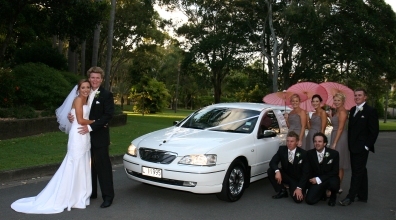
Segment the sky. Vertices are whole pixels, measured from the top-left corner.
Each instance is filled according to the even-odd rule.
[[[396,0],[385,0],[385,2],[391,6],[394,12],[395,11],[396,13]]]
[[[391,6],[394,12],[395,11],[396,13],[396,0],[385,0],[385,2]]]

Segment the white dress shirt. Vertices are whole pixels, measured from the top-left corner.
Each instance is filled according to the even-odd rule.
[[[288,150],[288,157],[291,152],[291,154],[294,162],[294,160],[296,150],[296,148],[292,150]]]
[[[359,111],[360,111],[365,103],[364,101],[363,103],[362,103],[359,105],[357,105],[355,110],[354,117],[358,112]]]
[[[361,104],[356,106],[356,109],[354,115],[355,116],[358,112],[359,111],[364,107],[362,106],[366,103],[364,102],[362,103]],[[366,145],[365,148],[368,152],[369,150],[369,149]]]
[[[295,147],[295,149],[291,151],[289,149],[288,152],[288,157],[290,152],[291,152],[293,157],[293,161],[294,160],[296,149]],[[275,173],[279,172],[279,169],[278,169],[274,171],[276,172]]]
[[[320,152],[316,151],[318,159],[318,162],[321,162],[319,161],[320,159],[320,154],[322,158],[322,163],[324,159],[325,150],[323,148],[322,152]],[[322,182],[319,177],[315,177],[316,181],[318,185],[322,183]]]
[[[88,103],[87,103],[90,108],[92,108],[92,103],[95,97],[96,93],[97,92],[99,88],[95,89],[97,90],[91,90],[91,92],[88,99]],[[91,126],[89,124],[88,127],[89,132],[93,131],[92,130]]]

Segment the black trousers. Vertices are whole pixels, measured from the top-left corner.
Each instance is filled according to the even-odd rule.
[[[296,203],[300,203],[304,200],[298,200],[296,196],[293,196],[293,194],[298,185],[299,181],[299,179],[296,179],[289,176],[286,172],[281,169],[279,169],[281,173],[282,178],[282,182],[280,185],[275,178],[275,170],[274,170],[271,168],[267,169],[268,177],[275,191],[275,192],[279,192],[282,190],[286,190],[286,189],[283,184],[287,184],[289,187],[289,193],[293,199]],[[302,188],[303,195],[305,194],[305,190],[303,189]]]
[[[322,196],[326,196],[326,190],[330,190],[331,191],[331,195],[330,199],[335,201],[338,191],[340,187],[340,180],[338,176],[334,176],[325,181],[320,184],[313,184],[309,183],[308,186],[308,191],[306,197],[305,196],[306,203],[312,205],[317,203],[324,197]]]
[[[367,200],[368,198],[368,179],[367,168],[366,168],[369,152],[369,151],[364,150],[363,152],[357,153],[350,153],[351,164],[351,168],[352,172],[349,192],[347,196],[350,200],[354,201],[354,200],[357,195],[360,199]]]
[[[103,201],[113,201],[114,195],[113,177],[112,172],[112,167],[109,155],[109,147],[107,146],[105,147],[98,147],[100,148],[91,147],[91,161],[92,183],[92,195],[97,195],[97,184],[98,180],[100,185]]]

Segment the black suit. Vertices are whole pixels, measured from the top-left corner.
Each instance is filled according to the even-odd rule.
[[[306,202],[309,204],[315,204],[320,201],[325,194],[326,190],[331,190],[331,198],[334,202],[340,186],[340,180],[338,175],[339,169],[339,155],[338,151],[324,147],[324,156],[322,161],[320,164],[319,162],[316,149],[312,149],[307,152],[307,156],[309,163],[309,179],[317,177],[320,179],[321,183],[319,184],[314,184],[308,183],[308,192],[306,196]]]
[[[351,109],[349,114],[348,131],[348,145],[350,154],[352,173],[349,192],[347,196],[353,202],[356,196],[363,200],[367,200],[368,196],[368,179],[366,166],[368,157],[369,151],[365,149],[365,146],[369,148],[370,151],[374,152],[374,145],[378,136],[379,128],[379,124],[377,112],[375,109],[364,103],[362,110],[357,112],[358,113],[354,116],[356,110],[356,106]]]
[[[102,194],[102,198],[106,201],[112,201],[114,197],[114,190],[113,183],[112,168],[109,153],[110,137],[108,125],[114,113],[114,105],[113,94],[102,87],[98,89],[99,93],[92,101],[89,119],[96,121],[89,126],[93,129],[90,133],[91,137],[91,153],[92,187],[92,195],[97,195],[97,179],[99,182]]]
[[[308,169],[306,155],[306,151],[298,147],[297,147],[295,152],[293,164],[288,161],[288,150],[287,146],[280,146],[276,154],[272,158],[270,162],[270,167],[267,172],[268,172],[268,176],[271,183],[276,192],[280,192],[284,188],[283,184],[288,184],[290,194],[293,195],[293,193],[297,187],[301,188],[304,195],[308,176]],[[282,176],[282,183],[278,184],[275,178],[275,173],[276,169],[280,171]],[[293,196],[293,200],[298,203],[303,201],[298,200],[296,196]],[[278,167],[279,163],[281,164],[281,168]]]

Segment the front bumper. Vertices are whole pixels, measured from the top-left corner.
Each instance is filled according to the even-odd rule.
[[[222,188],[222,184],[227,170],[230,164],[222,164],[210,167],[204,166],[181,165],[176,163],[182,158],[176,158],[171,164],[162,164],[149,162],[141,160],[139,157],[133,157],[125,153],[123,160],[124,168],[128,177],[129,178],[141,182],[162,187],[202,194],[215,193],[221,192]],[[162,178],[148,177],[142,175],[142,166],[154,168],[162,169]],[[185,186],[184,182],[196,182],[196,186]]]

